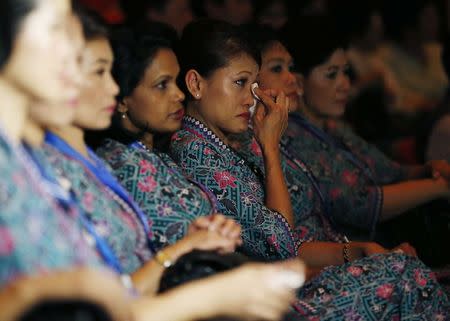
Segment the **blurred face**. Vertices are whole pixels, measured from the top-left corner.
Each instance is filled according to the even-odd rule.
[[[338,48],[326,62],[313,68],[309,75],[304,78],[304,91],[305,107],[308,112],[319,117],[339,117],[344,114],[346,105],[348,101],[350,89],[349,68],[349,63],[344,50]]]
[[[64,90],[72,92],[77,95],[67,100],[54,102],[44,101],[37,101],[30,109],[30,118],[44,128],[52,126],[64,126],[70,124],[73,120],[76,111],[78,107],[79,93],[79,86],[81,85],[82,77],[80,63],[85,44],[85,40],[82,33],[82,27],[78,18],[72,15],[68,20],[68,33],[72,48],[71,54],[66,61],[65,67],[67,78],[65,82]]]
[[[88,41],[83,52],[81,68],[83,75],[83,81],[80,87],[80,102],[78,107],[75,112],[75,118],[73,123],[78,127],[91,130],[104,129],[110,126],[112,116],[116,108],[115,96],[119,93],[118,87],[112,77],[111,72],[113,61],[113,54],[108,40],[104,38],[97,38]]]
[[[258,66],[254,60],[247,55],[241,55],[231,60],[228,66],[217,70],[206,80],[204,88],[202,88],[200,102],[198,105],[198,112],[210,128],[217,133],[224,135],[241,133],[247,130],[250,117],[249,109],[253,104],[253,97],[251,93],[251,84],[255,82],[258,71]]]
[[[14,43],[13,51],[8,62],[4,67],[2,73],[6,79],[18,87],[35,102],[46,103],[62,103],[76,98],[78,94],[76,88],[71,85],[73,75],[70,69],[70,61],[74,59],[76,54],[68,36],[67,25],[71,12],[69,0],[41,0],[36,2],[36,7],[23,21],[17,37]]]
[[[287,13],[287,9],[283,1],[273,1],[271,5],[265,9],[260,16],[259,19],[260,24],[268,25],[277,30],[281,29],[286,23],[288,19]]]
[[[292,57],[283,45],[278,42],[276,42],[262,53],[262,63],[258,78],[259,86],[263,89],[275,89],[284,91],[290,100],[290,107],[291,111],[298,109],[300,104],[299,99],[300,89],[295,75],[292,70],[294,65]]]
[[[223,19],[230,23],[237,25],[248,23],[252,20],[253,16],[253,6],[251,0],[224,0],[224,15]]]
[[[167,3],[164,12],[153,11],[149,13],[151,19],[171,25],[179,34],[181,34],[185,26],[190,23],[193,19],[193,15],[189,0],[172,0]]]
[[[180,71],[179,65],[176,57],[172,50],[168,49],[160,49],[156,54],[151,64],[146,69],[143,78],[139,84],[134,90],[131,96],[125,97],[123,105],[119,106],[122,112],[126,111],[131,119],[148,128],[155,133],[169,133],[178,130],[181,126],[181,122],[184,115],[184,109],[182,102],[185,97],[176,84],[176,80]],[[130,122],[128,117],[124,121]]]

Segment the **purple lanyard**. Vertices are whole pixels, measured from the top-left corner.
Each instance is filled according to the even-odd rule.
[[[180,175],[184,176],[190,183],[196,186],[205,193],[209,201],[212,208],[212,214],[217,213],[219,208],[219,204],[216,196],[204,185],[194,180],[187,177],[182,174],[177,170],[176,170],[163,159],[158,153],[153,151],[153,153],[165,164],[168,169],[169,173],[173,175],[173,176]],[[147,153],[151,153],[151,151],[147,148],[140,142],[137,141],[129,145],[130,147],[138,149]]]

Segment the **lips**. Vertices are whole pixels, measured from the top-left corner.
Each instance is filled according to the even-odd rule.
[[[243,113],[238,115],[238,117],[241,117],[247,120],[249,120],[251,117],[251,113],[249,112],[245,112]]]
[[[116,104],[113,104],[109,106],[104,109],[109,113],[114,113],[114,112],[116,109]]]
[[[180,108],[177,112],[170,114],[171,117],[177,120],[181,120],[184,116],[185,113],[184,108]]]

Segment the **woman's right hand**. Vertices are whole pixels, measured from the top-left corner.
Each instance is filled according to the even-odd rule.
[[[213,283],[215,284],[214,297],[220,314],[245,320],[265,320],[269,321],[280,320],[289,309],[290,305],[295,301],[295,291],[301,283],[293,284],[289,281],[293,274],[301,280],[305,280],[305,266],[300,260],[296,259],[288,262],[272,264],[247,264],[234,270],[218,275]]]
[[[256,87],[255,92],[259,97],[261,101],[257,106],[253,119],[253,127],[255,136],[263,151],[270,149],[274,149],[278,150],[278,146],[281,138],[288,124],[289,98],[281,90],[281,92],[271,89],[264,91]]]

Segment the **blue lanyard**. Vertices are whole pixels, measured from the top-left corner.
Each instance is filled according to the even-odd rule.
[[[78,161],[82,164],[103,184],[108,187],[121,198],[122,198],[133,211],[140,221],[146,234],[149,249],[154,253],[157,253],[149,238],[150,233],[150,229],[145,215],[135,202],[134,202],[126,191],[117,180],[109,171],[104,164],[91,149],[88,148],[88,152],[90,157],[95,163],[88,160],[82,155],[75,150],[61,138],[50,132],[46,132],[45,142],[47,143],[66,155]]]
[[[216,197],[207,187],[200,183],[196,181],[186,177],[187,180],[202,190],[207,196],[212,208],[212,213],[214,213],[218,212],[219,204],[218,206],[218,201]],[[135,142],[129,145],[129,146],[133,148],[135,148],[148,153],[149,151],[139,142]],[[156,156],[160,158],[161,161],[165,164],[169,171],[172,175],[175,175],[175,170],[168,164],[165,161],[158,153],[155,153]]]
[[[79,209],[79,216],[84,229],[94,239],[96,248],[99,254],[100,254],[107,265],[119,274],[123,274],[123,270],[121,266],[120,262],[109,245],[107,243],[97,232],[91,221],[87,218],[85,213],[77,207],[77,203],[73,194],[64,190],[58,183],[55,177],[49,174],[47,170],[40,163],[31,148],[24,146],[27,153],[35,165],[41,177],[41,182],[46,185],[47,190],[50,191],[51,196],[65,209],[75,208]]]
[[[374,179],[373,174],[371,170],[364,162],[357,158],[347,145],[342,141],[335,138],[309,123],[305,118],[298,114],[293,113],[289,115],[295,121],[304,128],[323,142],[329,145],[341,150],[346,158],[354,165],[363,172],[366,177],[374,183],[376,184],[376,180]]]

